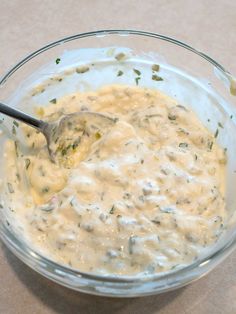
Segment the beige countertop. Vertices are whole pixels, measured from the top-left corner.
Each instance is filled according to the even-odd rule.
[[[177,38],[188,43],[212,56],[236,75],[236,61],[235,57],[236,41],[236,0],[230,0],[131,0],[127,1],[97,0],[10,0],[0,0],[0,76],[10,67],[27,54],[49,42],[72,34],[99,29],[124,28],[142,29],[160,33]],[[26,314],[31,313],[105,313],[130,314],[153,313],[170,314],[174,313],[209,314],[236,314],[236,251],[219,266],[204,278],[182,289],[157,296],[129,299],[113,299],[91,296],[74,292],[53,283],[42,277],[27,267],[8,251],[4,246],[0,244],[0,314],[22,313]]]

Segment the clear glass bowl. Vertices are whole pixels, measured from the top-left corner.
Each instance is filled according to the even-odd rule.
[[[0,216],[0,235],[2,240],[12,252],[33,269],[48,278],[58,283],[73,289],[91,294],[119,297],[127,297],[142,296],[159,293],[181,287],[199,278],[211,270],[229,254],[235,246],[236,238],[234,211],[236,204],[235,190],[236,182],[236,162],[235,155],[236,147],[235,126],[236,102],[234,97],[236,86],[233,76],[219,64],[206,55],[183,43],[168,37],[148,32],[129,30],[107,30],[76,35],[54,42],[36,51],[25,58],[8,71],[0,80],[0,100],[32,113],[34,103],[47,104],[53,95],[61,96],[76,90],[95,89],[105,84],[116,83],[133,85],[137,84],[132,68],[138,67],[142,73],[139,85],[158,89],[177,99],[181,103],[185,103],[192,107],[204,124],[214,133],[219,121],[224,124],[224,129],[219,133],[218,142],[227,149],[228,158],[226,180],[226,199],[227,209],[232,216],[227,229],[218,242],[209,252],[187,267],[167,273],[138,277],[121,277],[96,275],[82,272],[56,263],[41,255],[24,240],[7,222],[6,210],[1,209]],[[150,78],[151,66],[154,62],[161,65],[159,74],[165,80],[158,82]],[[82,76],[76,75],[74,70],[76,66],[89,64],[92,70]],[[45,86],[43,93],[34,88],[42,82]],[[116,75],[118,70],[125,70],[128,74],[121,77]],[[122,61],[117,60],[120,53],[125,53],[126,58]],[[0,145],[6,140],[2,136]]]

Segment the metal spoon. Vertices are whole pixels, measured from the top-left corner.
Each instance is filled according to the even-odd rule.
[[[86,136],[88,137],[92,135],[96,137],[100,137],[107,127],[111,127],[117,120],[106,115],[100,113],[85,111],[78,112],[62,116],[59,120],[50,123],[42,120],[37,119],[25,113],[8,106],[5,104],[0,102],[0,112],[15,119],[27,124],[40,132],[45,136],[47,143],[47,147],[52,161],[55,161],[57,155],[60,150],[60,157],[63,156],[63,150],[67,149],[70,147],[78,146],[81,141],[81,136]]]

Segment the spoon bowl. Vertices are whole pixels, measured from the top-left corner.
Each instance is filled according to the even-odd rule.
[[[117,119],[100,113],[85,111],[78,112],[66,115],[64,115],[54,122],[48,122],[37,119],[21,111],[15,109],[0,102],[0,112],[24,123],[34,128],[45,136],[47,142],[47,146],[50,157],[53,162],[58,162],[61,164],[67,165],[69,157],[68,156],[72,153],[79,150],[82,143],[84,148],[83,152],[87,151],[93,142],[99,139],[106,131],[109,128],[117,121]],[[82,154],[80,154],[79,159],[82,159]]]

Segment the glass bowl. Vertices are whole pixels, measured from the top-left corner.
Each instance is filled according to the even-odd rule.
[[[185,44],[174,39],[153,33],[131,30],[104,30],[71,36],[52,43],[30,54],[8,71],[0,80],[0,97],[2,101],[31,113],[35,104],[47,105],[52,96],[61,96],[77,90],[83,91],[94,89],[109,83],[137,85],[158,89],[176,99],[181,103],[185,103],[195,111],[204,125],[214,133],[219,121],[225,126],[219,133],[218,142],[227,149],[226,194],[226,208],[231,217],[227,229],[216,244],[203,256],[186,267],[165,273],[143,276],[107,276],[81,272],[75,269],[61,265],[41,255],[25,241],[9,223],[7,219],[7,209],[3,208],[0,212],[0,235],[2,240],[10,250],[26,264],[39,273],[60,284],[75,290],[92,294],[116,297],[130,297],[156,294],[181,287],[201,277],[211,270],[220,262],[234,249],[236,242],[235,218],[234,211],[236,204],[235,188],[236,184],[236,161],[234,157],[236,149],[235,124],[236,85],[233,76],[215,61],[206,55]],[[160,76],[165,80],[161,81],[154,80],[150,74],[152,64],[160,64]],[[76,74],[75,68],[89,64],[90,71],[86,71],[81,75]],[[132,69],[138,68],[142,74],[139,80]],[[119,70],[125,71],[126,75],[117,76]],[[2,145],[5,140],[3,135],[0,140]]]

